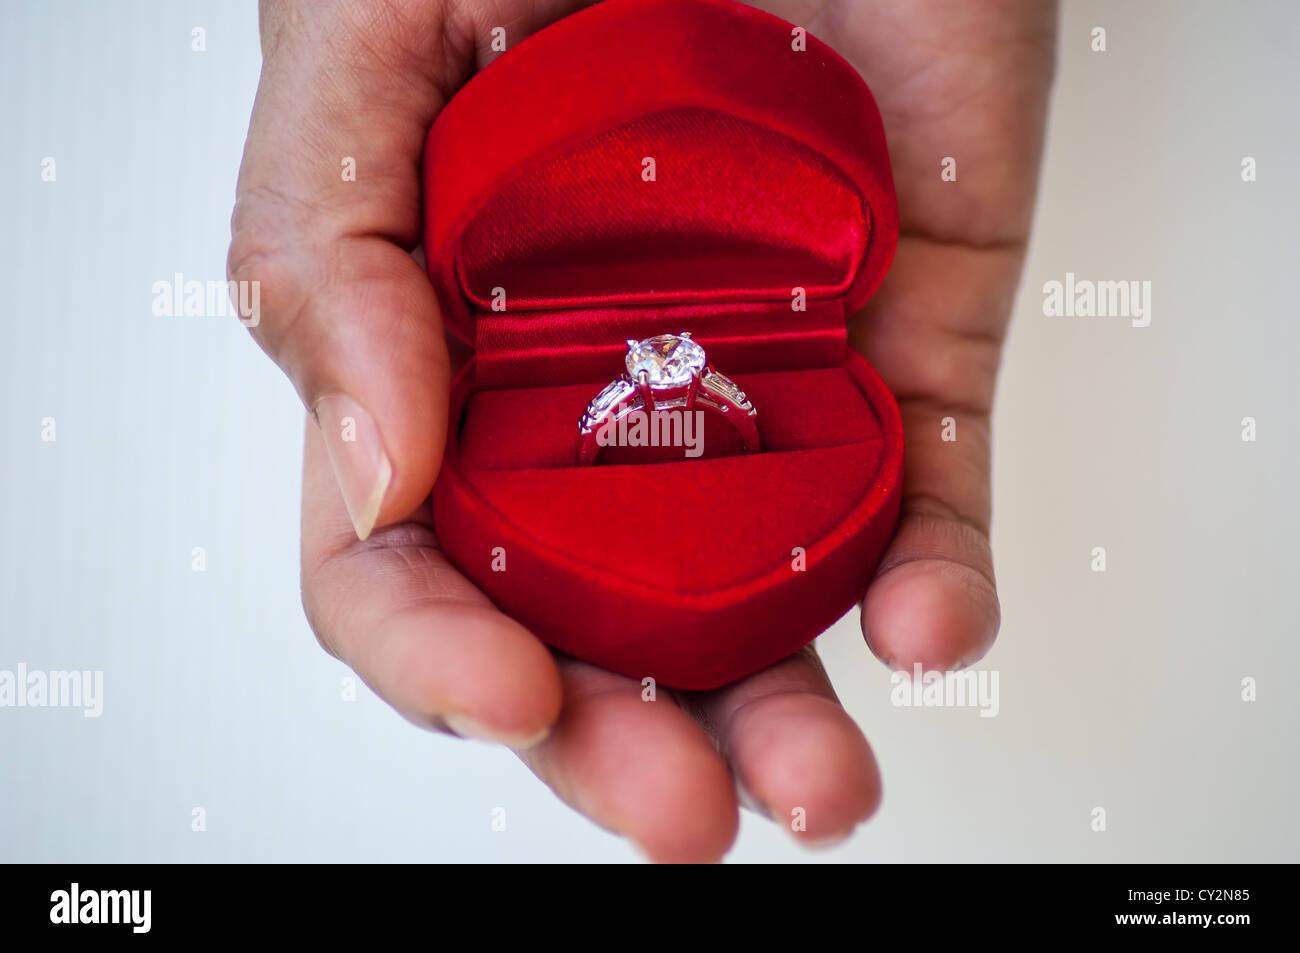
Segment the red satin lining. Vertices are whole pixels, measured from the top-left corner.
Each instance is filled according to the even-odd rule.
[[[687,462],[679,447],[658,456],[659,462],[625,464],[649,456],[643,448],[627,448],[618,459],[605,452],[595,468],[575,465],[576,419],[599,384],[504,390],[458,389],[454,411],[463,408],[457,446],[447,462],[529,538],[558,548],[593,567],[622,549],[621,537],[637,537],[638,559],[620,570],[628,579],[683,592],[706,592],[739,584],[788,560],[791,548],[816,542],[866,497],[879,476],[885,428],[863,390],[875,381],[856,354],[848,365],[815,370],[737,375],[737,381],[761,410],[757,419],[763,450],[755,455],[740,454],[727,423],[707,414],[703,458]],[[709,547],[683,546],[680,529],[708,526]],[[714,546],[732,551],[732,559],[715,559]],[[658,529],[650,533],[637,529],[638,520]]]
[[[787,300],[766,303],[673,305],[657,308],[600,308],[480,315],[477,324],[478,387],[517,387],[524,383],[540,386],[612,379],[622,371],[627,339],[689,330],[705,348],[710,362],[727,374],[782,368],[793,370],[842,365],[846,346],[846,328],[841,301],[809,301],[806,312],[793,312]]]
[[[490,307],[494,287],[505,289],[508,311],[671,300],[780,298],[788,302],[796,285],[815,298],[842,294],[859,269],[869,233],[861,197],[843,173],[808,147],[747,120],[700,108],[682,108],[641,118],[605,132],[535,166],[495,194],[466,228],[456,255],[466,296],[482,310]],[[643,180],[643,159],[655,161],[655,181]]]
[[[861,197],[844,175],[807,147],[747,120],[695,108],[660,113],[617,127],[538,164],[491,198],[466,229],[455,255],[464,292],[474,308],[481,384],[578,380],[616,366],[625,338],[689,329],[709,345],[712,359],[725,368],[826,366],[843,360],[844,306],[824,304],[844,294],[861,265],[870,232]],[[642,180],[642,158],[656,158],[656,181]],[[504,292],[505,311],[491,309],[494,288]],[[800,311],[793,308],[795,287],[803,290]]]
[[[478,389],[468,396],[459,438],[459,457],[465,468],[478,470],[574,468],[575,462],[576,420],[603,382],[593,381],[582,384],[537,388],[498,390]],[[855,379],[844,366],[814,370],[737,374],[733,377],[760,410],[757,420],[764,455],[825,448],[880,440],[880,423]],[[735,454],[739,448],[731,445],[731,427],[713,415],[706,415],[705,457]],[[676,461],[685,459],[680,449],[673,452]],[[646,455],[629,453],[625,460]],[[820,487],[824,481],[820,478],[810,481]]]
[[[790,564],[792,551],[833,531],[855,504],[867,497],[880,469],[883,448],[878,440],[792,453],[766,453],[709,459],[684,466],[669,462],[573,470],[493,470],[470,473],[470,484],[494,505],[503,518],[525,531],[528,538],[556,542],[568,556],[595,569],[616,559],[626,580],[684,596],[723,591]],[[738,486],[744,486],[744,507],[729,503]]]

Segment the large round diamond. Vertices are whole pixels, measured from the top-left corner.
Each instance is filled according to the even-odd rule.
[[[702,370],[705,364],[705,351],[691,338],[677,335],[666,334],[653,337],[630,344],[625,362],[630,376],[635,382],[643,370],[648,376],[650,386],[667,386],[687,384],[694,374]]]

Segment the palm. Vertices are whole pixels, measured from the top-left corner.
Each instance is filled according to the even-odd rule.
[[[326,648],[349,663],[397,710],[417,723],[505,741],[569,804],[661,859],[717,859],[737,830],[736,785],[780,821],[801,806],[811,841],[843,836],[872,811],[880,798],[877,768],[860,730],[841,708],[811,648],[724,689],[642,701],[640,683],[569,658],[554,658],[521,626],[502,615],[439,552],[427,502],[400,521],[427,494],[438,466],[428,435],[446,415],[446,359],[431,290],[405,253],[419,231],[416,171],[425,129],[447,96],[490,57],[485,39],[491,23],[510,23],[515,35],[545,26],[532,0],[389,3],[373,16],[346,2],[309,21],[296,6],[264,0],[262,31],[266,61],[240,179],[231,250],[231,276],[262,277],[267,317],[254,333],[313,403],[323,377],[348,377],[380,411],[395,472],[373,535],[359,543],[335,480],[320,427],[308,423],[304,456],[303,598],[312,627]],[[881,107],[891,148],[903,233],[894,267],[878,294],[852,322],[851,337],[898,395],[908,433],[904,519],[863,608],[871,648],[896,664],[950,665],[982,654],[996,633],[997,611],[988,546],[988,415],[1000,347],[1028,226],[1051,59],[1051,24],[1034,0],[980,22],[959,2],[946,9],[846,0],[821,4],[771,0],[759,4],[834,45],[865,76]],[[368,161],[387,172],[370,188],[320,198],[318,172],[361,142],[377,142]],[[941,183],[938,164],[945,155],[958,159],[958,182]],[[958,421],[957,443],[938,440],[944,415]],[[553,18],[585,4],[570,0],[546,7]],[[349,254],[319,254],[332,241]],[[338,270],[320,276],[322,259]]]

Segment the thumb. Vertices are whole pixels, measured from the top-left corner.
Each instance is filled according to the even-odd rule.
[[[445,440],[449,364],[436,297],[419,264],[410,255],[420,236],[420,159],[424,134],[441,104],[436,83],[411,81],[425,71],[417,61],[375,65],[373,24],[284,22],[274,3],[263,7],[264,64],[239,177],[227,273],[260,308],[246,322],[258,343],[286,373],[319,425],[338,485],[359,539],[365,539],[375,527],[404,518],[428,496],[437,473]],[[369,56],[369,69],[356,66]]]

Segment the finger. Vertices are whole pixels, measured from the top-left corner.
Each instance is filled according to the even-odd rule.
[[[646,701],[641,683],[571,658],[559,660],[564,682],[564,704],[561,718],[548,739],[520,754],[525,763],[568,804],[601,826],[627,837],[650,859],[659,862],[716,862],[732,845],[738,828],[737,804],[730,774],[704,732],[662,689]]]
[[[496,609],[489,600],[445,560],[427,523],[410,521],[381,530],[363,542],[356,540],[337,485],[331,475],[324,441],[315,422],[307,420],[304,453],[302,586],[307,617],[323,646],[355,670],[372,689],[409,720],[417,724],[520,747],[536,743],[556,720],[562,699],[559,675],[550,653],[531,633]]]
[[[803,844],[810,846],[838,843],[874,813],[881,800],[881,780],[876,761],[861,730],[841,706],[813,648],[808,646],[788,659],[723,689],[691,696],[684,701],[714,737],[748,804],[794,835]]]
[[[420,234],[419,162],[426,130],[441,103],[431,53],[390,34],[403,26],[350,4],[315,7],[309,19],[298,8],[269,2],[263,10],[264,65],[238,182],[228,263],[230,279],[258,290],[259,312],[246,321],[259,344],[282,367],[321,426],[334,473],[358,537],[409,513],[427,496],[437,472],[445,434],[448,362],[435,294],[410,253]]]
[[[947,670],[973,664],[991,648],[1001,622],[987,525],[941,496],[917,491],[906,494],[898,531],[879,566],[864,603],[862,620],[865,638],[875,654],[892,667],[907,670],[918,664],[926,670]],[[905,427],[910,417],[921,427],[929,420],[929,413],[904,412]],[[966,422],[969,430],[988,426],[974,420]]]
[[[897,395],[905,432],[903,503],[899,527],[879,566],[864,603],[862,622],[871,649],[891,666],[945,669],[972,663],[989,650],[1001,622],[988,535],[991,506],[989,418],[1002,341],[1021,256],[1019,248],[965,248],[912,237],[903,240],[893,269],[854,336]],[[929,280],[935,273],[947,276],[943,283]]]

